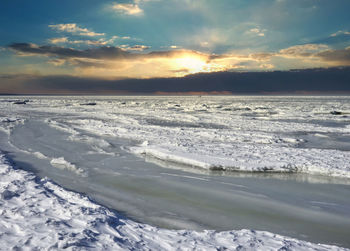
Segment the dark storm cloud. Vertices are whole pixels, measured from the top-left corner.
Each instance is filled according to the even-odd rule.
[[[47,76],[41,77],[30,75],[24,75],[11,78],[7,76],[0,86],[0,93],[41,94],[110,94],[133,93],[140,93],[149,94],[162,92],[167,93],[200,92],[231,92],[235,94],[289,93],[350,93],[350,67],[344,67],[342,68],[316,69],[285,71],[263,72],[228,72],[204,73],[191,75],[181,78],[128,79],[120,80],[109,80],[94,78],[84,78],[68,76]]]
[[[9,48],[20,54],[51,56],[54,56],[62,58],[78,58],[101,59],[113,59],[120,58],[120,59],[133,57],[132,54],[117,47],[103,47],[81,50],[56,46],[51,46],[47,45],[39,46],[33,44],[27,43],[14,43],[9,46]]]
[[[155,51],[145,54],[135,53],[129,52],[118,47],[114,47],[110,46],[94,48],[83,50],[76,49],[57,46],[52,46],[48,45],[38,46],[34,44],[28,43],[13,43],[7,47],[20,54],[27,55],[35,55],[50,56],[62,58],[66,59],[73,58],[101,59],[117,59],[158,58],[170,58],[180,54],[189,53],[195,54],[199,56],[203,56],[206,55],[195,51],[180,50],[172,51]],[[139,45],[130,48],[137,49],[146,49],[150,48],[145,46]]]

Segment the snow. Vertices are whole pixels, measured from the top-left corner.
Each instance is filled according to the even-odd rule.
[[[73,164],[65,160],[64,157],[61,157],[57,158],[53,158],[50,162],[50,164],[54,167],[64,169],[66,169],[70,171],[76,172],[77,174],[81,174],[85,171],[83,169],[79,168],[78,168]],[[40,157],[43,156],[40,152],[39,155]]]
[[[69,175],[90,178],[84,167],[62,153],[52,154],[35,149],[21,148],[21,143],[32,142],[40,131],[32,130],[33,135],[18,134],[11,143],[13,129],[37,118],[48,127],[68,134],[69,143],[84,142],[90,146],[87,152],[93,158],[98,152],[113,158],[117,153],[109,150],[110,144],[103,139],[111,136],[127,139],[124,149],[138,156],[160,162],[165,171],[153,174],[160,178],[167,176],[196,181],[212,182],[209,170],[219,170],[244,173],[298,173],[307,174],[303,179],[319,181],[319,176],[332,177],[331,183],[347,184],[350,177],[350,97],[133,97],[22,97],[31,101],[21,106],[6,101],[6,97],[0,99],[0,132],[10,136],[8,144],[17,143],[18,151],[28,153],[40,160],[53,170],[70,171]],[[189,230],[169,230],[136,222],[93,202],[87,196],[67,190],[48,179],[40,179],[31,173],[14,168],[0,153],[0,249],[92,249],[114,250],[118,249],[163,250],[218,250],[222,249],[273,250],[346,250],[339,247],[315,244],[263,231],[237,230],[222,232],[207,230],[201,232]],[[203,170],[204,176],[170,173],[169,168],[179,168],[171,163],[181,164],[181,170],[190,174],[193,170],[192,166]],[[319,200],[312,200],[315,208],[333,205],[337,209],[346,211],[347,207],[338,206]],[[123,173],[104,169],[99,171],[123,177]],[[97,104],[92,106],[80,106],[89,103]],[[21,136],[28,136],[21,142]],[[331,111],[341,111],[340,115]],[[224,184],[241,187],[231,183]],[[248,193],[242,193],[244,198]]]
[[[349,160],[349,153],[332,150],[301,149],[269,147],[271,148],[260,149],[253,145],[247,145],[244,149],[231,147],[231,151],[236,153],[233,157],[225,157],[212,153],[216,150],[211,150],[212,154],[205,155],[171,148],[163,145],[159,146],[145,146],[141,145],[138,147],[131,147],[130,149],[133,153],[148,155],[159,159],[202,168],[210,170],[238,171],[249,172],[300,173],[304,173],[348,178],[350,177],[349,162],[345,163],[344,160]],[[269,156],[268,160],[262,156]]]
[[[350,110],[350,100],[346,97],[304,97],[300,98],[290,97],[209,97],[205,98],[191,97],[125,97],[112,101],[98,100],[96,106],[83,109],[79,106],[67,106],[63,109],[55,107],[49,102],[52,112],[79,113],[79,117],[72,120],[51,119],[47,121],[51,126],[71,133],[73,139],[77,134],[77,130],[85,130],[95,134],[104,135],[111,135],[136,141],[141,144],[128,147],[131,152],[164,160],[206,169],[253,172],[302,173],[345,178],[350,178],[350,120],[346,115],[338,116],[331,114],[332,110],[338,110],[347,115]],[[72,101],[74,105],[78,101]]]
[[[263,231],[245,230],[219,232],[207,230],[201,232],[184,230],[167,230],[135,222],[91,201],[88,197],[81,194],[66,190],[48,179],[39,179],[34,174],[21,170],[15,169],[7,160],[4,155],[0,153],[0,248],[6,250],[18,249],[29,250],[55,250],[59,249],[78,250],[94,249],[101,250],[243,250],[347,250],[340,247],[311,243],[290,238]]]

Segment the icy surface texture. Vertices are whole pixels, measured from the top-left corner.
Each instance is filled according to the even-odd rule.
[[[139,145],[130,147],[130,151],[136,154],[148,155],[162,160],[184,164],[201,168],[250,172],[294,172],[350,178],[350,98],[346,97],[135,97],[97,98],[82,98],[86,102],[96,102],[96,106],[79,106],[81,101],[75,98],[53,99],[35,99],[26,106],[16,106],[3,102],[1,106],[10,106],[13,112],[36,111],[65,114],[67,119],[48,119],[47,122],[54,127],[74,134],[76,129],[85,130],[95,134],[118,136],[139,142]]]
[[[1,249],[7,250],[18,249],[31,250],[35,249],[54,250],[58,249],[77,250],[95,249],[104,250],[227,250],[346,250],[338,247],[311,243],[273,234],[268,232],[249,230],[229,231],[223,232],[207,231],[199,232],[182,230],[178,231],[161,229],[144,224],[137,223],[121,216],[91,201],[83,195],[66,190],[47,179],[38,179],[32,174],[22,170],[14,169],[0,153],[0,243]]]

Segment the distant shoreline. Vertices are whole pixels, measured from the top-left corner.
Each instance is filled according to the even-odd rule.
[[[279,96],[291,96],[300,97],[315,96],[315,97],[319,96],[323,96],[327,97],[332,96],[343,96],[345,97],[350,96],[350,92],[342,93],[312,93],[314,94],[308,93],[255,93],[223,94],[214,94],[210,93],[206,94],[202,94],[180,93],[172,93],[170,92],[162,94],[156,93],[140,93],[118,94],[95,94],[91,93],[83,94],[85,93],[77,94],[79,93],[59,94],[25,94],[27,93],[14,94],[0,93],[0,97],[13,96],[13,97],[34,96],[43,96],[47,97],[52,96],[58,97],[77,96],[106,97],[110,96],[111,97],[126,96],[126,97],[130,96],[134,96],[138,97],[143,96],[148,96],[163,97],[170,96],[175,97],[173,96],[184,97],[184,96],[191,97],[218,97],[222,96],[226,97],[245,96],[258,96],[267,97],[272,96],[270,97]]]

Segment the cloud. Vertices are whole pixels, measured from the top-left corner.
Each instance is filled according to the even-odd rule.
[[[162,46],[159,48],[168,49],[172,49],[173,50],[178,49],[182,49],[182,46],[175,45],[172,45],[168,46]]]
[[[102,39],[98,40],[73,40],[68,42],[71,44],[82,44],[98,46],[103,46],[108,44],[109,42],[110,41],[106,41]]]
[[[344,65],[349,66],[350,64],[350,47],[347,48],[342,50],[329,50],[321,52],[316,54],[316,56],[321,58],[321,59],[325,61],[330,62],[335,65]]]
[[[66,61],[62,59],[52,59],[47,62],[55,66],[60,66],[64,65]]]
[[[276,67],[272,64],[261,64],[259,67],[262,69],[268,70],[273,69]]]
[[[265,36],[266,29],[254,28],[250,29],[248,32],[248,33],[254,34],[258,36]]]
[[[326,45],[320,44],[308,44],[292,46],[276,52],[265,52],[249,54],[232,53],[222,54],[217,54],[205,53],[193,50],[175,49],[161,51],[143,52],[150,48],[145,45],[121,45],[120,47],[110,46],[104,46],[85,49],[80,49],[68,48],[60,46],[39,45],[26,43],[16,43],[9,46],[9,49],[21,56],[36,56],[47,57],[50,64],[57,66],[65,66],[71,70],[73,75],[78,74],[84,76],[110,78],[144,78],[163,77],[184,76],[190,74],[201,72],[232,71],[253,71],[251,70],[264,71],[274,69],[312,68],[319,67],[345,66],[350,65],[350,48],[339,50],[334,50]],[[99,43],[99,41],[77,41],[68,41],[71,43]]]
[[[79,35],[84,36],[94,37],[95,36],[103,36],[106,34],[104,33],[98,33],[90,31],[89,32],[85,32],[79,33]]]
[[[328,45],[322,44],[305,44],[303,45],[298,45],[289,47],[285,49],[280,50],[279,52],[279,56],[292,57],[307,57],[312,56],[316,53],[328,50],[330,49]]]
[[[322,44],[305,44],[303,45],[299,45],[293,46],[280,50],[279,52],[266,54],[255,54],[254,57],[259,59],[268,60],[271,62],[277,59],[281,59],[294,60],[289,62],[295,62],[298,66],[298,68],[308,68],[323,67],[327,67],[350,66],[350,47],[343,49],[331,49],[328,45]]]
[[[335,37],[341,35],[350,35],[350,32],[348,31],[344,31],[340,30],[330,35],[331,37]]]
[[[119,49],[120,48],[126,51],[137,51],[141,52],[147,50],[151,48],[150,46],[142,45],[135,45],[131,46],[128,44],[121,44],[123,45],[119,45]]]
[[[114,39],[104,40],[103,38],[98,40],[70,40],[66,37],[63,37],[59,38],[52,38],[47,40],[52,44],[81,44],[97,46],[104,46],[108,44],[110,44],[114,42]]]
[[[141,15],[143,14],[143,10],[139,7],[139,5],[135,3],[136,4],[124,3],[116,3],[112,5],[112,9],[116,10],[117,12],[122,13],[128,15]]]
[[[134,51],[143,51],[148,49],[151,47],[144,45],[135,45],[133,46],[124,48],[127,50]]]
[[[22,55],[26,55],[31,56],[33,55],[52,56],[60,58],[87,58],[100,59],[107,58],[105,59],[117,58],[121,58],[130,57],[129,53],[117,47],[103,47],[81,50],[71,48],[67,48],[58,46],[50,46],[46,45],[42,46],[39,46],[35,44],[25,43],[14,43],[8,47],[13,50]]]
[[[218,94],[224,94],[228,92],[245,94],[250,93],[272,93],[276,94],[287,93],[306,93],[310,94],[321,93],[337,93],[350,94],[350,88],[349,82],[350,76],[350,68],[329,68],[327,69],[313,69],[293,71],[244,72],[236,73],[229,72],[207,73],[194,74],[183,78],[175,78],[131,79],[119,80],[121,79],[105,79],[80,76],[55,75],[47,76],[40,76],[33,74],[0,75],[1,82],[0,89],[0,93],[44,94],[110,94],[133,93],[141,93],[180,94],[191,93],[197,95],[203,92],[215,92]]]
[[[203,53],[196,51],[179,49],[163,51],[155,51],[147,53],[140,53],[150,47],[143,45],[130,46],[126,45],[122,48],[110,46],[99,47],[82,50],[57,46],[39,46],[34,44],[20,43],[10,45],[10,49],[22,56],[40,56],[49,57],[50,63],[58,66],[70,64],[79,74],[91,76],[114,77],[134,77],[141,78],[160,77],[183,76],[189,74],[200,72],[210,72],[231,70],[268,69],[274,68],[272,64],[263,59],[249,55],[225,54],[218,55],[214,54]]]
[[[52,38],[48,40],[49,42],[53,44],[66,43],[68,42],[68,38],[66,37],[61,37],[59,38]]]
[[[59,31],[63,31],[71,33],[84,32],[88,32],[88,29],[84,28],[81,28],[76,25],[78,24],[73,23],[69,23],[67,24],[63,24],[49,25],[50,28],[55,29]]]
[[[136,77],[141,78],[158,77],[181,76],[185,75],[189,73],[218,71],[226,69],[224,60],[215,56],[195,51],[184,50],[155,51],[147,53],[139,53],[149,47],[142,45],[137,45],[123,48],[108,46],[86,49],[82,50],[57,46],[51,46],[47,45],[41,46],[35,44],[23,43],[16,43],[9,46],[10,49],[22,56],[35,56],[48,57],[51,64],[59,66],[69,64],[73,66],[72,70],[76,70],[80,74],[92,76],[115,77]],[[234,57],[226,59],[236,63]]]
[[[48,39],[47,41],[52,44],[70,44],[74,45],[81,44],[97,46],[104,46],[114,44],[116,40],[128,40],[134,39],[128,36],[120,36],[114,35],[108,39],[106,38],[102,38],[93,40],[89,39],[77,39],[73,40],[66,37],[59,37]],[[103,33],[96,33],[89,30],[85,28],[81,28],[72,22],[71,24],[64,24],[50,25],[48,26],[56,30],[61,31],[67,32],[80,35],[92,37],[106,35]],[[151,48],[143,45],[137,45],[128,49],[130,50],[136,50],[140,51]]]
[[[108,43],[107,41],[101,40],[96,40],[98,41],[94,40],[73,40],[68,42],[71,44],[82,44],[89,45],[100,46],[107,45]]]
[[[155,58],[159,57],[164,58],[168,58],[188,56],[198,57],[199,58],[209,60],[216,59],[218,56],[197,52],[198,51],[184,50],[158,51],[149,52],[145,54],[135,53],[129,52],[125,49],[113,46],[107,46],[82,50],[72,48],[68,48],[59,46],[52,46],[46,45],[40,46],[35,44],[29,43],[14,43],[10,45],[9,44],[9,48],[18,53],[23,54],[21,55],[27,54],[31,56],[34,55],[39,55],[54,56],[62,58],[76,57],[81,58],[104,59],[123,59],[146,58]],[[150,47],[143,45],[130,46],[125,45],[125,47],[133,49],[137,51],[141,49],[146,49]]]
[[[270,60],[272,56],[276,55],[276,53],[256,53],[249,55],[256,60],[259,61],[263,61]]]
[[[77,34],[83,36],[87,36],[91,37],[98,36],[103,36],[106,34],[104,33],[97,33],[90,30],[86,28],[82,28],[80,27],[75,23],[68,23],[66,24],[61,24],[49,25],[49,27],[53,29],[61,32],[65,32]]]
[[[294,68],[306,68],[325,67],[350,66],[350,47],[343,49],[331,49],[328,45],[322,44],[305,44],[303,45],[297,45],[286,48],[281,50],[277,52],[263,53],[257,53],[249,55],[256,60],[261,62],[261,67],[272,64],[277,65],[282,63],[289,66],[289,69],[294,66]]]
[[[130,3],[114,3],[111,5],[109,5],[112,9],[113,10],[119,13],[126,15],[136,16],[140,16],[143,15],[144,11],[142,7],[147,3],[150,2],[154,2],[161,1],[163,0],[131,0]]]

